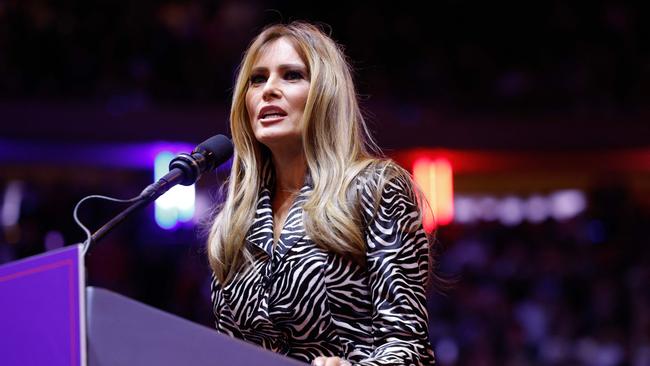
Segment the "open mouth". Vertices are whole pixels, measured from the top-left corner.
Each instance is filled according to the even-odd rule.
[[[275,113],[270,113],[261,116],[260,120],[264,121],[267,120],[272,120],[285,117],[286,115],[287,114]]]
[[[258,117],[261,121],[271,121],[275,120],[280,119],[287,116],[287,113],[282,109],[278,107],[272,106],[263,107],[259,114]]]

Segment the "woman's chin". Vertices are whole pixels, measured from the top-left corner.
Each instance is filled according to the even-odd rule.
[[[302,139],[301,135],[292,134],[278,131],[274,132],[269,131],[268,133],[258,134],[256,137],[258,141],[262,144],[266,146],[272,151],[279,150],[291,150],[302,149]]]

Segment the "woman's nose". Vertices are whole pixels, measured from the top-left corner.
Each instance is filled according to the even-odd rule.
[[[281,95],[281,91],[279,85],[279,81],[277,77],[270,76],[267,80],[267,81],[264,86],[263,91],[263,97],[265,100],[279,97]]]

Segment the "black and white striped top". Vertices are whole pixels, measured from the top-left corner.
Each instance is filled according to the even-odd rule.
[[[271,205],[271,173],[267,172],[260,192],[255,219],[246,237],[247,245],[254,257],[253,265],[236,275],[224,288],[215,279],[212,283],[212,299],[217,331],[249,341],[270,350],[307,362],[319,356],[339,356],[357,365],[430,365],[434,363],[434,355],[429,341],[425,286],[428,268],[428,240],[419,222],[417,207],[409,186],[396,178],[384,186],[376,215],[372,202],[376,188],[370,179],[359,179],[363,213],[367,223],[365,234],[367,245],[366,266],[360,266],[349,258],[329,252],[317,246],[305,232],[302,217],[302,206],[312,189],[308,179],[290,209],[277,244],[273,247],[273,217]]]

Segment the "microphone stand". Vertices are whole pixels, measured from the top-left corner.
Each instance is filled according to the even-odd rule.
[[[177,184],[188,185],[194,184],[199,178],[203,172],[210,171],[233,155],[233,146],[231,141],[223,135],[216,135],[198,145],[191,154],[182,153],[172,160],[169,165],[170,171],[156,182],[149,185],[137,197],[127,200],[119,200],[108,197],[98,196],[89,196],[83,199],[75,206],[74,217],[77,222],[88,235],[84,246],[84,255],[92,244],[100,240],[127,217],[135,211],[145,206],[166,192]],[[124,203],[131,203],[131,205],[121,212],[91,235],[89,230],[77,219],[77,210],[80,204],[90,198],[101,198]]]
[[[130,214],[139,209],[149,204],[153,199],[147,198],[139,198],[137,201],[122,211],[112,219],[105,224],[94,233],[91,235],[89,244],[87,245],[89,246],[97,242],[101,239],[106,235],[119,224],[127,218]]]
[[[130,206],[125,209],[101,227],[94,233],[90,236],[87,248],[101,239],[111,231],[119,224],[125,220],[128,216],[137,210],[144,207],[165,193],[174,186],[185,179],[187,179],[184,173],[181,169],[172,169],[168,174],[146,187]],[[199,177],[191,178],[194,181]]]

